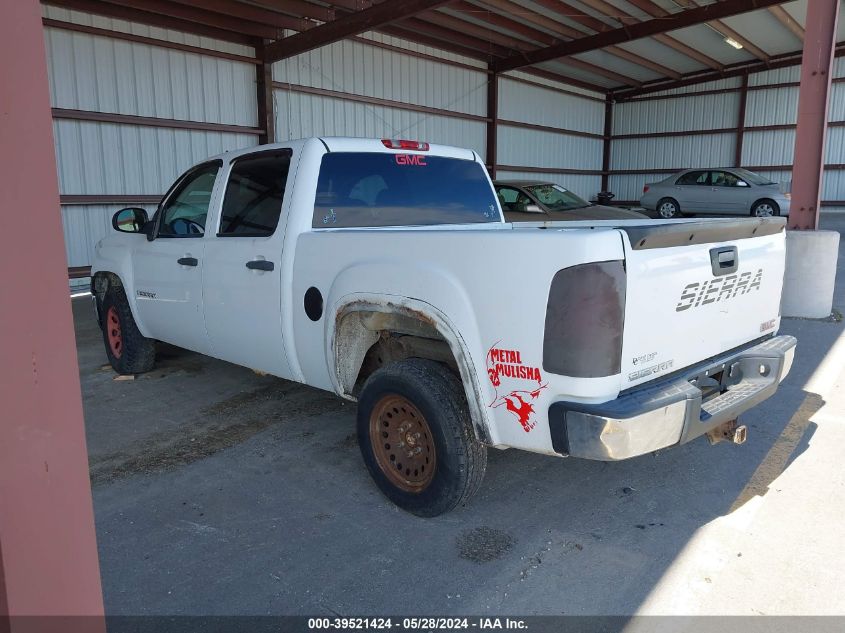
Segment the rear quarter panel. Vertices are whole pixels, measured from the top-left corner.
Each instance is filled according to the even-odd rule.
[[[552,453],[545,413],[552,402],[562,399],[602,402],[618,395],[619,375],[598,379],[580,379],[546,374],[541,365],[546,306],[551,279],[558,270],[582,262],[620,259],[624,255],[619,232],[612,229],[511,229],[509,225],[491,224],[489,228],[455,227],[415,229],[315,230],[301,234],[297,240],[292,299],[296,352],[306,383],[338,392],[333,345],[334,318],[347,304],[367,296],[386,302],[410,301],[443,315],[456,333],[476,376],[479,402],[492,443]],[[536,426],[526,432],[514,413],[503,404],[502,397],[510,390],[538,390],[538,397],[532,401]],[[508,350],[518,371],[532,378],[503,380],[495,386],[488,375],[490,350]],[[310,286],[318,287],[325,299],[325,316],[315,323],[304,312],[303,297]]]

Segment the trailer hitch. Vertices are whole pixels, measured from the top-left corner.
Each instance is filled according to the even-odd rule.
[[[744,444],[747,438],[747,427],[744,425],[738,425],[738,419],[732,419],[706,433],[711,446],[723,441],[729,441],[735,444]]]

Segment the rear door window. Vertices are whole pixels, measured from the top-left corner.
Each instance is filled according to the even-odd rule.
[[[683,175],[676,181],[676,185],[708,185],[708,171],[692,171],[694,172],[689,172]]]
[[[324,155],[319,174],[313,222],[313,228],[405,226],[499,222],[500,217],[496,198],[483,166],[475,161],[417,154],[369,153],[347,153],[335,152]]]
[[[264,237],[274,233],[279,222],[292,153],[288,148],[280,151],[267,151],[239,158],[234,161],[231,169],[222,207],[219,236]]]

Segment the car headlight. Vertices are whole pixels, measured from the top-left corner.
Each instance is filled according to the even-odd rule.
[[[786,200],[791,200],[791,193],[787,192],[788,193],[784,193],[784,196]]]

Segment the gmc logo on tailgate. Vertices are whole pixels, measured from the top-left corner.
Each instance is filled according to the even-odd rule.
[[[676,307],[676,312],[682,311],[717,302],[730,300],[739,295],[749,294],[753,290],[760,290],[762,278],[762,269],[759,269],[752,277],[752,272],[745,272],[739,275],[733,275],[687,284],[681,293],[680,299]]]

